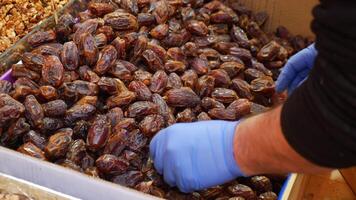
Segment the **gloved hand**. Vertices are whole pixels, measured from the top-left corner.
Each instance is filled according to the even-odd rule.
[[[152,140],[150,144],[150,155],[154,162],[154,165],[159,174],[163,174],[165,182],[172,186],[177,186],[181,191],[186,193],[218,185],[234,179],[239,176],[243,176],[234,158],[233,147],[233,142],[235,127],[240,122],[230,122],[229,121],[207,121],[191,123],[178,123],[160,131]]]
[[[302,50],[290,58],[287,62],[277,80],[276,85],[276,91],[278,92],[282,92],[287,89],[289,95],[302,83],[304,82],[313,66],[317,53],[314,44],[313,44],[308,47]]]

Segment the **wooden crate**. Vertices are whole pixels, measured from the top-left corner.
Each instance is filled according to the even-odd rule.
[[[336,170],[328,174],[320,175],[313,175],[293,174],[290,179],[283,195],[281,198],[283,200],[356,200],[356,196],[355,195],[338,170]]]

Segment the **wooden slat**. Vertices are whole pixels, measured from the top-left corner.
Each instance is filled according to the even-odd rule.
[[[348,169],[345,169],[339,170],[341,174],[345,180],[346,182],[352,190],[355,195],[356,195],[356,167]]]
[[[286,190],[286,194],[281,198],[284,200],[356,200],[356,197],[353,193],[349,186],[345,181],[339,171],[335,170],[329,174],[321,175],[304,175],[300,174],[296,175],[295,179],[290,187],[291,187],[290,191]]]
[[[266,23],[265,28],[270,31],[274,31],[279,25],[283,25],[287,27],[292,33],[296,34],[300,34],[306,36],[312,36],[313,34],[310,29],[310,23],[312,19],[312,10],[314,6],[318,4],[319,0],[289,0],[291,1],[283,0],[238,0],[242,3],[254,11],[266,11],[269,15],[269,19]]]

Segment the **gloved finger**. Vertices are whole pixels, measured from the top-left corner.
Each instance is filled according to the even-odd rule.
[[[314,44],[313,44],[308,47],[302,50],[290,58],[287,62],[277,80],[276,85],[276,90],[277,92],[281,92],[287,89],[287,88],[293,81],[300,72],[305,70],[309,71],[312,67],[314,63],[317,52],[315,49]]]
[[[288,87],[288,95],[292,94],[293,92],[300,84],[307,76],[309,72],[309,70],[307,69],[303,70],[305,71],[300,72],[290,84]]]
[[[175,171],[172,158],[170,155],[166,154],[166,155],[164,159],[164,164],[163,175],[164,181],[172,187],[176,186],[176,182],[174,172]]]
[[[165,128],[158,133],[156,135],[151,141],[150,146],[150,156],[153,160],[154,161],[154,165],[158,173],[161,174],[163,173],[163,168],[164,156],[166,143],[166,139]]]
[[[278,78],[276,82],[276,91],[278,92],[282,92],[287,89],[288,86],[295,77],[297,72],[293,69],[295,68],[293,63],[289,61],[287,63],[282,70],[282,71]]]
[[[192,192],[195,190],[201,189],[200,188],[197,181],[195,177],[198,175],[198,171],[194,168],[192,156],[187,154],[181,156],[181,160],[180,163],[185,163],[184,176],[183,178],[182,175],[178,173],[180,171],[179,166],[180,168],[179,163],[175,167],[175,177],[177,185],[181,192],[188,193]],[[189,152],[194,154],[194,152],[193,151],[189,151]]]

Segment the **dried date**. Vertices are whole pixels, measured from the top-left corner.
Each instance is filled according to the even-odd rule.
[[[24,154],[37,158],[42,160],[46,160],[45,153],[35,145],[30,142],[26,143],[25,143],[18,148],[17,151]]]
[[[45,57],[45,63],[42,69],[42,78],[44,82],[51,85],[55,87],[57,87],[61,85],[63,81],[64,71],[63,65],[62,64],[57,56],[53,56],[51,55]]]
[[[95,161],[95,164],[99,171],[104,174],[109,175],[117,175],[121,174],[126,171],[129,166],[129,164],[127,161],[117,157],[113,155],[107,154],[105,154],[101,156]]]
[[[164,71],[160,70],[156,72],[155,73],[152,78],[150,87],[148,88],[154,93],[162,93],[164,89],[165,89],[168,82],[168,76]]]
[[[203,97],[210,96],[213,91],[215,83],[215,78],[211,76],[206,75],[199,77],[197,83],[195,87],[195,89],[197,93],[200,97]]]
[[[52,30],[48,30],[50,31],[39,31],[35,33],[29,37],[27,38],[27,42],[33,47],[35,47],[41,45],[41,44],[53,41],[56,39],[56,33]]]
[[[88,131],[87,140],[87,144],[88,148],[92,151],[97,151],[105,146],[108,140],[111,133],[111,127],[110,123],[105,115],[98,115],[95,119],[93,123],[90,127]]]
[[[140,131],[146,136],[149,137],[151,137],[164,127],[165,123],[164,118],[160,115],[156,114],[152,114],[145,117],[139,124]]]
[[[148,101],[137,101],[129,106],[127,110],[127,116],[130,117],[134,118],[137,117],[142,117],[146,115],[155,114],[157,114],[158,110],[158,106],[153,103]]]
[[[68,129],[63,129],[57,132],[49,138],[48,143],[45,147],[44,149],[46,157],[53,159],[59,158],[65,156],[68,150],[70,143],[71,145],[72,140],[71,135],[72,137],[72,129],[66,128]]]
[[[82,160],[86,154],[86,144],[83,139],[80,139],[72,141],[68,148],[68,150],[66,154],[66,159],[71,161],[77,165],[80,165]]]
[[[88,66],[92,66],[95,65],[98,59],[99,53],[98,47],[97,47],[95,39],[90,33],[82,33],[84,34],[80,35],[80,39],[77,40],[81,41],[79,43],[79,48],[81,56],[83,57],[85,62]]]
[[[30,96],[27,96],[24,102],[24,105],[26,110],[25,115],[26,117],[29,121],[32,127],[41,127],[43,123],[44,113],[44,111],[42,107],[38,102],[36,98],[32,95],[28,95]]]
[[[15,78],[25,77],[35,81],[38,81],[40,79],[40,75],[34,71],[30,70],[27,68],[22,64],[13,64],[11,70],[12,68],[12,73],[11,75]]]
[[[39,133],[35,131],[31,130],[24,134],[23,138],[22,138],[24,143],[30,142],[35,145],[43,151],[47,143],[47,138]]]
[[[56,90],[53,86],[45,85],[46,86],[41,86],[39,89],[39,93],[40,97],[46,100],[47,101],[53,100],[57,98],[58,98],[58,94]]]
[[[118,94],[111,96],[106,100],[106,106],[109,108],[118,107],[128,105],[135,100],[137,96],[136,95],[134,92],[128,91],[123,91]]]
[[[183,87],[179,89],[172,89],[168,91],[167,92],[165,97],[166,97],[167,104],[174,107],[194,107],[200,103],[200,99],[194,91],[189,88],[185,87]]]
[[[60,55],[61,61],[66,70],[74,70],[78,67],[79,61],[79,52],[77,47],[75,43],[73,42],[66,42],[63,46],[63,50],[62,50]]]
[[[93,70],[95,72],[99,75],[102,75],[106,73],[114,64],[117,57],[117,52],[114,46],[110,45],[106,45],[101,51],[99,55],[99,58]]]
[[[7,94],[11,92],[9,91],[11,91],[13,87],[11,82],[4,80],[0,80],[0,93],[5,93]]]
[[[212,98],[222,103],[230,103],[239,98],[236,93],[236,92],[230,89],[222,88],[215,88],[211,94]]]
[[[96,16],[101,17],[105,15],[106,14],[110,13],[114,11],[114,6],[108,3],[104,3],[90,2],[88,5],[88,9],[91,13],[92,14]]]
[[[137,97],[138,100],[147,101],[151,100],[152,94],[149,88],[141,81],[133,81],[129,84],[128,89],[136,93]]]
[[[67,104],[62,100],[54,100],[47,103],[43,104],[42,105],[43,111],[45,116],[50,117],[56,117],[63,116],[66,112],[67,108]]]
[[[137,18],[133,15],[132,14],[120,11],[116,11],[105,15],[104,18],[105,24],[112,27],[114,29],[119,31],[128,30],[135,30],[139,27],[138,26]]]

